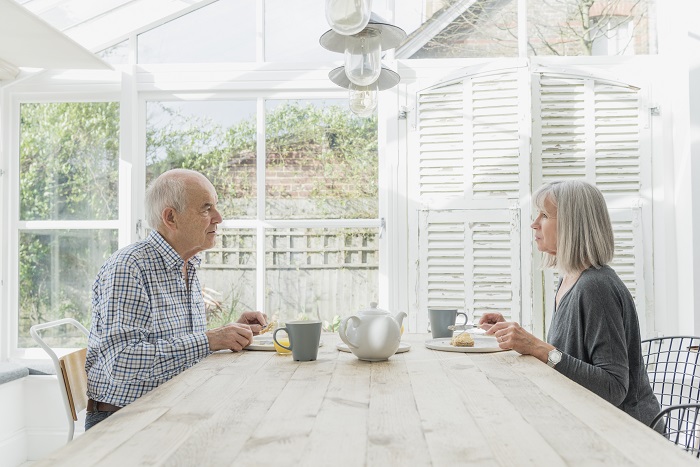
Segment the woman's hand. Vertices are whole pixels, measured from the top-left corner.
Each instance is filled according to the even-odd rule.
[[[267,325],[267,316],[261,312],[257,311],[250,311],[248,312],[244,312],[238,320],[237,323],[245,324],[249,326],[250,329],[253,333],[253,335],[258,335],[263,328]]]
[[[496,338],[501,349],[512,349],[523,355],[532,355],[546,363],[549,351],[555,348],[531,334],[524,329],[516,322],[506,322],[502,321],[493,325],[487,330],[486,335],[492,335]]]
[[[498,313],[486,313],[481,316],[479,323],[479,327],[485,330],[490,330],[491,326],[499,322],[505,322],[505,319],[502,314]]]

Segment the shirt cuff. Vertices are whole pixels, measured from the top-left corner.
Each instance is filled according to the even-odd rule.
[[[208,339],[205,332],[194,333],[191,337],[192,341],[190,346],[188,346],[188,350],[192,353],[188,357],[188,361],[197,361],[202,359],[206,357],[211,353],[210,351]]]

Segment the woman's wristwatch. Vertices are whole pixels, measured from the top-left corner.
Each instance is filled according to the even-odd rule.
[[[553,368],[561,361],[562,357],[562,352],[555,348],[548,352],[548,359],[547,364],[551,367]]]

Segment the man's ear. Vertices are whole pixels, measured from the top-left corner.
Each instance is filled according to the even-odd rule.
[[[168,207],[163,210],[161,217],[164,227],[169,230],[175,230],[177,225],[176,219],[177,215],[176,211],[172,207]]]

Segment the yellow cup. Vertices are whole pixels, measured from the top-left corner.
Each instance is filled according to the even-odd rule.
[[[283,355],[287,355],[291,354],[291,351],[281,347],[277,344],[273,338],[273,343],[274,347],[278,354]],[[277,340],[283,345],[284,345],[288,347],[290,346],[289,339],[287,335],[282,335],[282,331],[279,335],[278,333]]]

